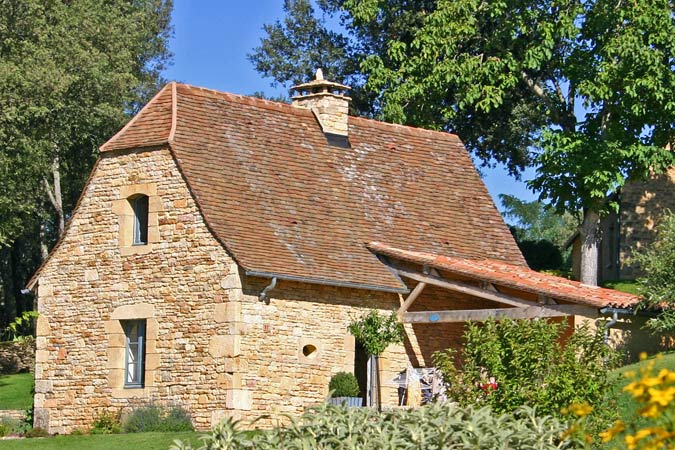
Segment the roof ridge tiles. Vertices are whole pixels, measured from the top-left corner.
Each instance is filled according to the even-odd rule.
[[[383,128],[395,128],[409,133],[415,135],[428,135],[431,137],[437,138],[441,136],[455,143],[461,143],[457,134],[445,131],[433,130],[402,124],[387,122],[365,117],[355,116],[349,116],[350,121],[362,121]]]
[[[293,106],[291,104],[265,99],[239,94],[183,83],[177,83],[178,86],[190,90],[202,92],[209,95],[242,104],[280,112],[298,113],[301,115],[312,115],[311,111],[305,108],[301,108]]]

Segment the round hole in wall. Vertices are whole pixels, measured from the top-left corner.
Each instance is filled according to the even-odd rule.
[[[311,344],[308,344],[303,346],[302,351],[303,355],[308,358],[313,358],[317,356],[318,352],[317,347]]]

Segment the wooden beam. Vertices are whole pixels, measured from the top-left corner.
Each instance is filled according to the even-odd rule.
[[[432,311],[418,312],[406,312],[401,318],[401,323],[446,323],[472,321],[483,321],[489,318],[501,319],[505,318],[518,319],[526,319],[552,317],[558,317],[572,315],[593,315],[593,312],[598,313],[592,308],[579,305],[550,305],[546,306],[535,306],[511,308],[489,309],[461,310]]]
[[[398,274],[407,278],[445,288],[451,290],[494,301],[514,306],[524,307],[539,306],[538,303],[521,299],[497,292],[485,290],[479,287],[468,284],[462,282],[442,279],[438,277],[430,275],[424,275],[403,269],[395,269]]]
[[[408,296],[397,312],[399,318],[407,311],[412,304],[417,298],[425,287],[427,283],[419,282]]]

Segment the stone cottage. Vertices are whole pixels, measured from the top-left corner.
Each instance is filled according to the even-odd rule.
[[[573,322],[575,316],[596,317],[601,307],[634,303],[633,296],[589,287],[529,270],[458,136],[348,116],[347,87],[318,78],[297,88],[292,106],[174,83],[168,84],[118,133],[104,144],[64,235],[28,284],[38,297],[37,344],[35,375],[35,424],[57,434],[88,426],[103,412],[117,412],[149,401],[186,407],[198,429],[206,429],[227,415],[250,420],[262,414],[298,414],[307,406],[324,401],[332,373],[355,370],[362,379],[364,356],[345,327],[366,309],[396,310],[407,331],[404,346],[391,346],[381,358],[384,404],[397,405],[398,389],[385,384],[406,368],[430,366],[433,351],[461,344],[462,322],[490,317],[556,317]]]

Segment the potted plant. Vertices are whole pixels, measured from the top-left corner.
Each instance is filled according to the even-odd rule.
[[[375,396],[378,410],[381,411],[381,402],[379,364],[379,357],[390,344],[399,344],[404,341],[405,333],[403,326],[399,323],[395,311],[388,315],[381,314],[376,310],[373,309],[359,319],[349,324],[348,330],[363,347],[371,360],[371,385],[369,389],[371,407],[373,396]]]
[[[346,372],[337,372],[331,379],[329,383],[330,396],[329,403],[335,405],[341,405],[349,407],[358,407],[362,406],[362,399],[359,395],[359,388],[357,380],[354,374]]]

